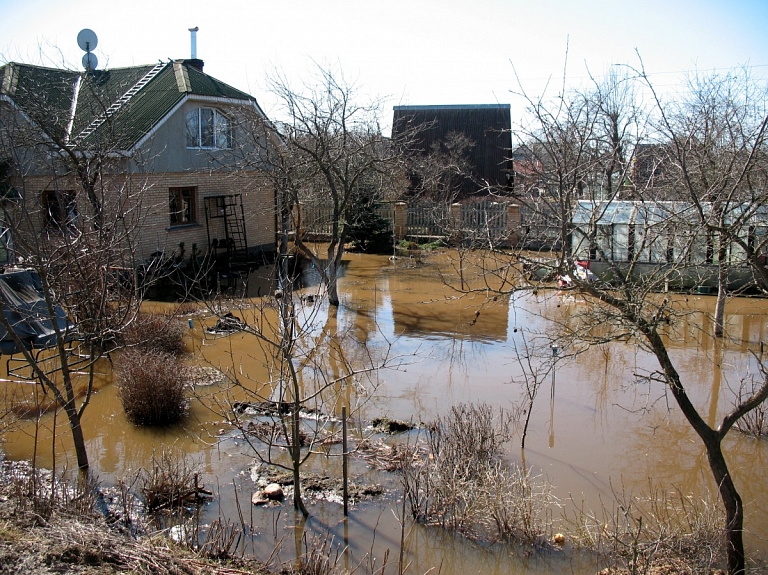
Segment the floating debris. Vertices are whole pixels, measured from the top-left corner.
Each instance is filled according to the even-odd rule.
[[[206,329],[206,333],[217,335],[229,335],[239,331],[243,331],[247,328],[247,324],[238,318],[230,312],[220,317],[215,325]]]
[[[394,434],[409,431],[417,427],[414,423],[382,417],[373,419],[372,424],[374,430],[389,434]]]
[[[389,445],[380,440],[376,441],[364,440],[357,447],[356,452],[360,458],[374,468],[390,472],[398,471],[402,470],[406,462],[417,462],[422,461],[426,458],[427,452],[423,447],[416,445],[397,443],[393,445]]]
[[[278,417],[290,414],[293,408],[292,402],[276,401],[260,401],[256,402],[234,402],[233,409],[236,413],[250,415]],[[318,421],[334,422],[339,421],[336,417],[326,414],[317,409],[307,408],[303,407],[299,412],[300,418]]]
[[[314,499],[342,503],[343,483],[342,478],[323,475],[302,474],[301,482],[303,495]],[[253,496],[252,502],[257,501],[256,505],[266,505],[267,501],[261,502],[263,498],[260,494],[273,484],[281,488],[284,496],[292,495],[294,482],[292,473],[279,470],[262,464],[251,469],[251,477],[256,485],[262,486],[262,490]],[[380,484],[361,484],[351,481],[348,484],[349,501],[353,503],[374,498],[383,494],[384,490]],[[270,505],[274,501],[270,500]]]

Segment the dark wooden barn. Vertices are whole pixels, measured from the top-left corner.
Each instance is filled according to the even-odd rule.
[[[482,105],[430,105],[394,106],[392,139],[415,131],[414,153],[425,154],[437,149],[454,135],[461,135],[469,140],[470,146],[466,154],[472,176],[464,178],[460,186],[459,199],[487,193],[489,185],[496,194],[503,194],[511,190],[512,181],[511,148],[511,117],[509,104],[486,104]]]

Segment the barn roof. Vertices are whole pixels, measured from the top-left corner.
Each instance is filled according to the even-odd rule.
[[[452,134],[460,134],[466,136],[474,145],[468,153],[468,159],[474,170],[474,179],[486,182],[493,186],[505,188],[510,184],[511,117],[509,104],[476,104],[472,105],[418,105],[394,106],[392,137],[395,138],[411,130],[416,130],[417,134],[414,147],[417,152],[426,153],[432,150],[435,145],[445,141]],[[462,188],[462,195],[475,194],[478,190],[478,183],[467,180]]]

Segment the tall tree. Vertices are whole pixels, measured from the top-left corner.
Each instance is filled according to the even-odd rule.
[[[31,374],[67,415],[79,468],[86,469],[89,463],[81,421],[94,390],[97,362],[114,346],[122,329],[136,317],[139,303],[136,290],[125,287],[133,278],[121,278],[116,270],[134,269],[134,232],[139,223],[144,186],[140,174],[128,180],[124,175],[124,159],[118,154],[121,131],[108,124],[89,145],[71,136],[70,115],[62,115],[62,107],[73,90],[78,90],[82,101],[95,116],[104,111],[108,97],[102,92],[97,75],[30,67],[29,74],[19,74],[11,63],[5,68],[6,78],[15,76],[13,93],[4,93],[0,102],[0,154],[6,167],[2,225],[5,236],[13,239],[7,245],[9,262],[21,262],[32,278],[31,287],[41,300],[34,308],[7,296],[0,299],[0,322],[27,363]],[[30,341],[25,335],[24,324],[39,322],[49,330],[45,342]],[[34,348],[37,344],[50,348],[46,353]]]
[[[728,292],[729,273],[733,268],[749,266],[752,270],[758,287],[764,291],[768,290],[768,271],[765,267],[764,255],[768,250],[768,236],[758,220],[766,215],[764,207],[768,198],[768,150],[766,144],[768,88],[753,79],[747,69],[724,74],[689,75],[683,98],[667,102],[654,91],[658,112],[658,131],[664,141],[664,168],[668,173],[666,185],[674,187],[677,196],[693,203],[707,239],[710,263],[717,263],[717,303],[714,320],[714,335],[721,338],[725,332],[724,316]]]
[[[339,306],[337,282],[341,263],[350,232],[358,222],[358,214],[364,215],[366,210],[358,210],[358,202],[374,203],[394,196],[401,185],[402,145],[383,137],[377,116],[381,102],[357,103],[357,87],[346,82],[341,73],[318,67],[314,82],[296,90],[283,76],[274,76],[269,81],[271,90],[278,99],[283,120],[280,124],[266,124],[258,119],[244,119],[244,137],[253,139],[254,146],[260,145],[281,203],[282,221],[289,224],[295,232],[294,241],[296,248],[315,265],[320,274],[331,305]],[[328,241],[325,258],[316,253],[308,240],[310,232],[320,232]],[[281,142],[267,150],[265,142]],[[253,158],[242,157],[243,164],[247,165]]]
[[[762,170],[750,170],[764,151],[765,99],[743,100],[744,107],[731,105],[728,99],[717,98],[719,106],[676,106],[658,101],[661,130],[649,131],[651,116],[636,113],[641,109],[631,94],[632,79],[627,76],[619,82],[611,76],[607,85],[597,84],[591,89],[563,93],[552,101],[528,98],[531,123],[521,128],[530,149],[535,152],[539,171],[536,181],[547,203],[529,202],[532,210],[541,210],[544,205],[558,252],[551,265],[553,274],[569,275],[571,284],[586,300],[555,328],[558,343],[576,354],[580,347],[628,338],[655,356],[659,367],[653,377],[665,383],[678,408],[705,447],[710,469],[726,512],[727,565],[729,574],[744,573],[743,504],[732,478],[723,449],[723,439],[738,420],[768,398],[768,378],[748,397],[734,398],[734,407],[714,426],[709,425],[692,400],[664,339],[684,311],[675,300],[660,293],[698,270],[706,255],[704,240],[711,231],[720,234],[722,242],[737,244],[745,255],[740,261],[749,265],[758,279],[766,276],[757,242],[744,232],[749,221],[761,212],[759,196],[764,190]],[[656,146],[663,166],[668,153],[682,177],[666,189],[633,180],[633,165],[643,144],[650,142],[649,132],[662,135]],[[574,258],[600,262],[598,276],[574,273]],[[710,87],[728,94],[728,83],[712,77]],[[692,101],[711,104],[712,100],[697,93]],[[624,195],[633,199],[633,203],[616,203]],[[706,133],[711,144],[699,148]],[[677,131],[678,122],[684,124],[689,131]],[[735,120],[750,118],[749,127]]]

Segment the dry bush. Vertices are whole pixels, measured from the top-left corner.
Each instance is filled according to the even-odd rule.
[[[476,504],[488,512],[480,517],[480,522],[484,525],[486,532],[495,533],[498,539],[505,541],[534,542],[542,543],[550,528],[549,510],[555,502],[550,483],[532,476],[531,471],[518,466],[511,467],[497,461],[495,465],[487,466],[482,484],[486,487],[480,493],[481,498]]]
[[[186,330],[184,326],[176,317],[159,314],[140,314],[133,322],[126,327],[123,333],[123,344],[127,347],[150,351],[157,351],[176,356],[180,356],[185,352],[184,337]]]
[[[223,561],[235,557],[234,551],[238,549],[240,542],[243,537],[243,532],[237,525],[226,519],[218,518],[211,523],[206,533],[205,539],[196,551],[202,557],[219,561]]]
[[[458,531],[475,538],[533,543],[544,543],[549,530],[548,509],[554,501],[549,484],[502,460],[502,447],[511,437],[511,419],[502,409],[496,415],[490,406],[462,404],[454,407],[447,416],[439,418],[429,425],[426,440],[428,451],[427,457],[413,457],[414,450],[403,450],[409,455],[404,458],[402,467],[404,491],[411,515],[418,521]]]
[[[305,532],[301,539],[305,551],[298,559],[295,565],[288,569],[282,571],[298,575],[333,575],[346,572],[341,561],[341,549],[338,545],[334,546],[333,537],[327,532],[324,537],[317,536],[310,539]]]
[[[714,565],[724,557],[724,513],[717,503],[709,499],[699,499],[677,491],[672,493],[650,486],[648,494],[630,496],[625,493],[614,493],[614,504],[610,510],[605,505],[599,513],[586,512],[580,507],[566,521],[572,528],[572,541],[576,546],[599,554],[610,567],[632,574],[659,572],[674,567],[675,573],[688,574],[711,573]]]
[[[151,469],[140,469],[138,481],[147,511],[152,513],[157,512],[204,501],[210,497],[210,492],[204,490],[199,482],[199,465],[178,450],[162,450],[161,455],[153,454]]]
[[[756,438],[764,437],[768,436],[768,402],[764,402],[740,418],[735,425],[736,429],[741,432]],[[737,403],[740,404],[755,393],[760,388],[760,384],[753,380],[750,383],[742,382],[737,395]]]
[[[119,396],[126,414],[131,421],[139,425],[168,425],[176,422],[184,415],[187,406],[185,390],[189,379],[188,368],[177,356],[155,351],[146,351],[134,348],[126,350],[122,353],[116,362],[115,370]]]

